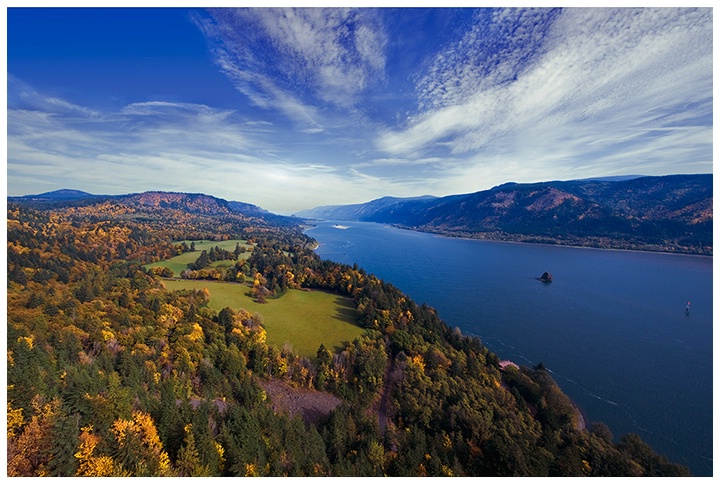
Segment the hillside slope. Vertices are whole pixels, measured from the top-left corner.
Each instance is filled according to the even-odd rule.
[[[295,225],[300,221],[294,218],[275,214],[249,203],[236,201],[228,201],[224,199],[200,193],[188,193],[153,191],[123,195],[95,195],[77,190],[62,189],[42,194],[17,197],[8,197],[9,202],[21,203],[39,209],[73,208],[84,214],[111,212],[115,215],[121,213],[138,215],[149,213],[154,216],[167,217],[167,211],[172,211],[176,216],[178,211],[191,214],[211,216],[218,215],[237,215],[251,219],[256,219],[276,225],[285,226]]]
[[[357,220],[394,224],[407,228],[453,236],[534,242],[707,254],[712,254],[712,174],[636,178],[618,181],[596,180],[557,181],[528,184],[508,183],[483,191],[428,200],[406,200],[372,211],[353,209],[357,213],[364,213]],[[371,208],[375,202],[369,202],[364,208]]]
[[[436,197],[428,196],[405,198],[390,197],[388,196],[365,203],[360,204],[344,205],[323,206],[301,211],[295,214],[298,217],[312,219],[335,220],[364,220],[374,216],[378,212],[400,208],[408,205],[421,206],[426,203],[437,199]]]

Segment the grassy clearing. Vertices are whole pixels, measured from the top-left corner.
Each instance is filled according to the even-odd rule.
[[[238,242],[241,246],[249,250],[239,255],[239,260],[246,260],[250,257],[252,245],[247,244],[245,240],[234,239],[225,241],[217,241],[205,240],[195,241],[195,252],[186,252],[175,257],[166,260],[144,265],[148,269],[154,267],[169,267],[178,277],[181,272],[187,269],[187,265],[196,261],[204,249],[209,250],[216,246],[222,249],[233,252]],[[231,266],[236,263],[233,261],[216,261],[210,265],[217,268],[222,265]],[[177,241],[176,244],[181,244],[184,242],[189,246],[192,241]]]
[[[192,241],[195,243],[195,249],[198,254],[204,250],[208,251],[212,248],[216,246],[223,250],[234,251],[235,247],[239,243],[241,247],[244,246],[248,249],[252,248],[252,245],[248,244],[246,240],[234,239],[222,241],[202,240],[193,240],[195,241],[188,240],[175,242],[175,244],[182,244],[184,241],[189,247]]]
[[[208,306],[212,309],[218,311],[226,307],[237,309],[243,308],[251,312],[256,312],[262,315],[267,334],[267,343],[281,347],[287,342],[291,344],[296,354],[314,358],[318,348],[322,343],[330,349],[339,349],[343,342],[350,341],[362,335],[364,330],[355,324],[355,314],[353,302],[347,298],[320,291],[290,290],[279,299],[271,299],[265,304],[256,303],[251,296],[245,295],[250,289],[248,285],[199,280],[164,280],[167,290],[194,289],[207,288],[210,292],[210,300]]]
[[[187,269],[188,264],[195,262],[200,254],[200,252],[187,252],[163,261],[148,264],[144,266],[147,269],[154,267],[168,267],[174,272],[175,276],[179,276],[181,272]]]

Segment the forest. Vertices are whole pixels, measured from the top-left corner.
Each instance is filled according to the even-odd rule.
[[[96,203],[45,205],[9,202],[7,213],[7,473],[12,476],[685,476],[690,471],[657,454],[634,433],[616,438],[604,423],[578,426],[574,404],[562,392],[541,363],[535,368],[505,366],[476,339],[446,325],[433,308],[415,303],[395,287],[359,268],[320,259],[313,251],[314,243],[298,226],[229,211],[203,210],[194,205],[107,200]],[[350,298],[363,335],[336,348],[319,347],[313,358],[294,354],[292,348],[269,345],[262,315],[239,309],[211,310],[208,290],[168,291],[164,281],[180,275],[144,267],[189,251],[180,241],[238,239],[253,245],[248,258],[229,250],[200,251],[186,277],[197,277],[214,260],[230,260],[221,277],[227,285],[250,282],[258,300],[281,298],[289,290],[324,291]],[[327,403],[311,413],[289,408],[282,396]]]

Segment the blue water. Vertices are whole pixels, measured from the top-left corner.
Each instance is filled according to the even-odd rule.
[[[317,252],[321,257],[347,264],[355,263],[400,288],[417,302],[435,307],[446,324],[478,337],[501,358],[532,366],[542,361],[566,393],[579,405],[589,423],[599,420],[608,424],[617,439],[628,432],[637,433],[658,452],[675,462],[687,465],[694,475],[712,476],[713,409],[712,404],[712,257],[708,257],[591,249],[445,238],[371,223],[339,222],[350,228],[343,230],[324,222],[305,232],[320,243]],[[551,272],[555,280],[548,285],[536,280],[545,271]],[[689,316],[684,311],[689,300],[692,306]]]

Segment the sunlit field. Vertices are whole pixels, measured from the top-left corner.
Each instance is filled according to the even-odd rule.
[[[335,349],[346,341],[350,341],[362,335],[364,330],[355,324],[355,312],[353,302],[348,298],[321,291],[290,290],[278,299],[268,299],[266,303],[257,303],[248,295],[250,288],[244,284],[197,280],[164,280],[167,290],[196,289],[207,288],[210,292],[209,308],[219,311],[227,306],[236,309],[242,308],[262,315],[267,334],[267,343],[281,347],[286,343],[290,343],[296,354],[314,358],[321,343],[330,349]]]

